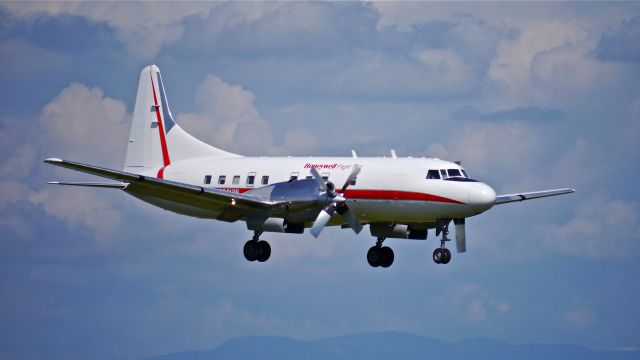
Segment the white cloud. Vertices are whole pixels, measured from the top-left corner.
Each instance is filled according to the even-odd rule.
[[[386,27],[395,27],[401,31],[410,31],[414,25],[431,21],[440,21],[450,19],[457,13],[451,6],[442,6],[445,4],[431,4],[419,2],[405,2],[383,1],[377,1],[372,3],[380,15],[377,25],[379,29]]]
[[[306,129],[291,129],[286,132],[283,145],[285,149],[294,154],[302,154],[306,153],[309,154],[317,148],[319,141],[316,136]]]
[[[219,5],[219,3],[211,2],[163,2],[159,3],[141,2],[110,2],[94,3],[72,2],[19,2],[4,4],[15,14],[19,16],[28,16],[44,12],[50,15],[68,14],[82,16],[95,21],[104,21],[116,30],[118,37],[125,43],[132,54],[148,59],[152,59],[162,46],[176,42],[183,37],[183,20],[190,16],[198,15],[203,16],[208,14],[211,9]]]
[[[427,66],[429,70],[439,76],[431,80],[440,86],[445,89],[449,88],[456,89],[467,89],[473,79],[474,76],[469,67],[462,58],[451,49],[429,49],[420,51],[416,54],[416,58],[421,62]]]
[[[335,78],[329,86],[340,92],[349,95],[379,96],[387,98],[391,96],[430,97],[454,97],[469,94],[479,80],[478,76],[472,72],[463,59],[451,49],[428,49],[414,52],[407,57],[398,56],[376,51],[360,51],[354,57],[351,65],[335,75]]]
[[[21,179],[28,175],[32,171],[36,158],[36,149],[34,145],[30,144],[22,144],[17,147],[12,155],[5,159],[3,159],[3,162],[0,167],[0,178],[5,179]]]
[[[113,196],[109,196],[110,189],[93,189],[73,187],[50,187],[38,192],[34,192],[29,195],[29,200],[33,205],[41,206],[48,214],[68,223],[72,226],[84,225],[95,232],[99,241],[111,242],[112,237],[110,237],[121,224],[123,220],[123,214],[113,207],[112,200]]]
[[[488,71],[488,78],[504,87],[503,95],[509,96],[509,101],[501,100],[502,106],[514,107],[532,103],[538,103],[540,99],[536,98],[537,93],[531,91],[531,74],[534,59],[541,53],[582,41],[587,37],[587,32],[578,25],[557,21],[546,22],[527,25],[521,27],[519,36],[513,39],[503,39],[492,62],[491,67]]]
[[[530,124],[519,122],[499,123],[468,123],[457,130],[445,144],[437,143],[430,145],[426,151],[426,155],[447,159],[460,160],[464,163],[472,165],[468,166],[473,170],[472,176],[479,178],[498,171],[505,174],[515,171],[529,170],[534,157],[539,153],[540,141],[534,127]]]
[[[37,155],[39,153],[115,168],[121,168],[123,160],[130,117],[124,104],[120,101],[105,96],[101,89],[74,83],[64,89],[45,106],[40,115],[27,131],[34,143],[19,144],[0,167],[0,175],[4,179],[14,179],[14,181],[4,181],[0,183],[0,208],[19,202],[42,208],[45,212],[73,226],[85,226],[94,231],[100,239],[104,239],[120,226],[123,216],[114,205],[115,199],[110,191],[82,188],[56,187],[39,184],[37,189],[29,188],[27,177],[33,174]],[[78,175],[67,171],[66,174],[72,177]],[[7,225],[13,226],[19,223],[13,221]]]
[[[178,121],[184,129],[200,139],[217,147],[242,154],[252,155],[302,153],[313,150],[318,145],[318,140],[309,130],[293,127],[285,132],[282,146],[275,146],[274,136],[267,120],[263,118],[254,106],[255,95],[252,91],[245,89],[240,85],[227,83],[213,74],[208,74],[199,86],[196,95],[196,103],[200,108],[198,112],[178,114]]]
[[[579,205],[573,218],[562,224],[550,224],[538,226],[537,232],[541,235],[548,250],[578,257],[607,259],[639,253],[638,243],[640,239],[640,211],[637,203],[618,200],[613,200],[601,195],[594,195]]]
[[[566,19],[566,13],[562,9],[566,6],[561,3],[548,3],[543,6],[539,6],[534,3],[527,3],[521,2],[493,4],[485,2],[413,2],[391,1],[377,1],[372,4],[380,15],[377,28],[394,27],[401,31],[410,31],[414,26],[433,21],[459,21],[466,18],[472,18],[481,19],[492,24],[507,24],[511,26],[516,22],[523,23],[553,19]],[[523,20],[523,13],[527,15]]]
[[[47,154],[72,160],[85,160],[91,163],[119,169],[123,164],[130,124],[130,117],[123,102],[105,96],[102,90],[98,88],[89,88],[83,84],[73,83],[64,89],[50,102],[44,107],[39,119],[39,126],[36,132],[41,139],[41,144]]]
[[[265,154],[273,145],[273,137],[267,123],[260,115],[253,105],[255,94],[239,85],[231,85],[214,75],[208,74],[199,86],[196,95],[196,103],[200,106],[200,111],[195,113],[178,114],[178,121],[184,129],[204,141],[223,149],[244,154]]]

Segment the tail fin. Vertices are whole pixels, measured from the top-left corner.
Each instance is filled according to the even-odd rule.
[[[176,124],[170,111],[159,68],[153,64],[144,68],[141,72],[124,167],[125,171],[134,173],[153,172],[157,171],[157,177],[162,178],[163,170],[173,162],[196,157],[233,157],[240,156],[213,147],[191,136]]]

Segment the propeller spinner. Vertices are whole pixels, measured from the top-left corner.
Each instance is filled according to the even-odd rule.
[[[335,184],[324,180],[315,168],[311,168],[311,173],[316,181],[318,182],[321,193],[321,199],[323,198],[327,204],[319,213],[310,230],[311,234],[317,238],[323,229],[336,211],[345,221],[353,231],[357,234],[362,230],[362,226],[355,215],[352,213],[346,204],[346,198],[335,191]],[[359,165],[354,165],[353,169],[341,189],[342,195],[357,176],[361,169]]]

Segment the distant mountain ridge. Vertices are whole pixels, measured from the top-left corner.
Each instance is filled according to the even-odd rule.
[[[151,357],[145,360],[215,360],[222,359],[247,360],[251,359],[270,360],[297,360],[301,359],[320,360],[364,360],[387,359],[402,360],[446,358],[447,360],[474,359],[510,360],[514,359],[535,360],[561,359],[574,360],[617,360],[640,359],[640,351],[597,351],[575,345],[553,344],[535,344],[513,345],[499,340],[483,338],[465,340],[453,343],[446,342],[416,335],[394,332],[377,332],[326,338],[313,341],[301,341],[286,337],[264,336],[241,337],[224,342],[212,350],[202,351],[187,351]]]

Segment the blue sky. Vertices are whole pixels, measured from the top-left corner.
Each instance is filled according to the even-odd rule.
[[[304,339],[381,330],[403,331],[450,341],[473,337],[493,337],[513,343],[544,342],[581,344],[596,349],[640,348],[640,282],[640,201],[634,178],[640,175],[637,139],[640,132],[640,3],[85,3],[0,3],[0,8],[0,357],[21,359],[58,358],[134,358],[188,349],[208,349],[227,339],[247,335],[281,335]],[[83,178],[42,164],[41,159],[52,156],[120,168],[140,69],[152,62],[160,66],[173,112],[181,126],[213,145],[248,155],[348,155],[353,148],[361,155],[384,156],[392,147],[402,156],[432,156],[461,161],[470,174],[491,184],[500,193],[570,186],[578,190],[571,196],[500,206],[467,222],[468,253],[457,255],[448,266],[437,266],[429,259],[437,241],[389,240],[397,261],[387,270],[369,268],[364,255],[373,242],[366,230],[359,235],[327,228],[320,237],[266,234],[274,253],[267,264],[246,263],[241,248],[250,235],[243,225],[197,220],[161,211],[115,191],[46,187],[46,180]]]

